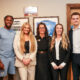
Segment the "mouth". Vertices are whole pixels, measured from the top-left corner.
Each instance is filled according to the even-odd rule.
[[[29,33],[29,31],[24,31],[25,33]]]
[[[11,26],[11,24],[9,23],[6,24],[9,26]]]
[[[6,27],[11,27],[11,25],[12,24],[8,23],[7,22]]]

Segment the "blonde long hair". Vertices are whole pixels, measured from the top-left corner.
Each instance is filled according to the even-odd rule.
[[[30,48],[30,52],[33,52],[35,49],[35,38],[32,32],[32,30],[30,24],[26,22],[26,23],[23,24],[21,28],[20,39],[20,47],[21,53],[23,53],[27,50],[25,50],[25,46],[23,45],[25,45],[24,34],[23,30],[26,25],[28,25],[30,30],[29,35],[31,44]]]
[[[52,48],[53,48],[55,44],[55,40],[57,36],[56,31],[56,26],[60,25],[61,27],[62,25],[62,41],[61,39],[62,45],[60,46],[64,47],[62,48],[67,50],[69,43],[69,39],[67,35],[66,36],[64,32],[63,25],[61,24],[56,24],[52,38],[50,45],[50,50],[52,50]]]

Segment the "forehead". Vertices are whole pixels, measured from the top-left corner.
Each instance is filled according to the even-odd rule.
[[[30,28],[30,26],[28,24],[23,27],[25,28]]]
[[[13,18],[9,16],[4,19],[6,20],[7,19],[11,19]]]
[[[80,16],[78,15],[73,15],[72,18],[80,18]]]
[[[57,25],[56,27],[62,28],[62,25]]]
[[[46,27],[42,24],[40,24],[39,27]]]

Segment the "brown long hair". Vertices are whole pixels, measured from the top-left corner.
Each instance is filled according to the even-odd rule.
[[[21,28],[20,39],[20,49],[22,54],[23,52],[24,54],[25,50],[24,44],[25,46],[24,34],[23,30],[26,25],[28,25],[30,30],[29,34],[31,45],[30,50],[32,53],[35,49],[35,41],[34,43],[35,39],[35,38],[32,32],[31,25],[30,24],[26,22],[26,23],[23,24]]]
[[[63,25],[59,23],[60,24],[56,24],[52,38],[50,45],[50,50],[52,50],[52,48],[53,48],[55,44],[55,40],[57,36],[56,30],[56,26],[60,25],[61,27],[62,25],[62,38],[61,43],[62,41],[62,47],[65,49],[69,48],[68,47],[69,41],[69,39],[67,35],[65,35],[63,27]]]

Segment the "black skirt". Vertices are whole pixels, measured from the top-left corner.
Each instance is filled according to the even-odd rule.
[[[37,62],[36,69],[35,80],[51,80],[51,73],[50,64],[49,60],[48,55],[47,53],[42,53],[44,54],[37,53]]]

